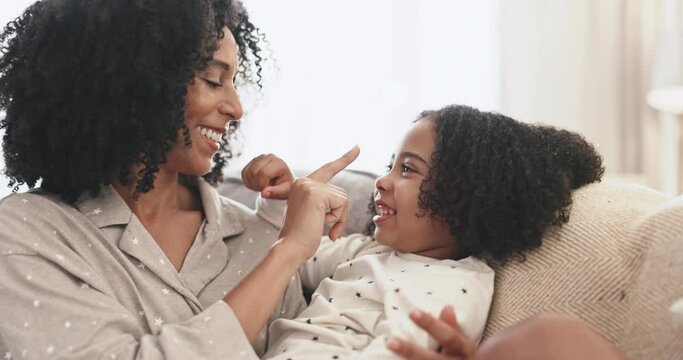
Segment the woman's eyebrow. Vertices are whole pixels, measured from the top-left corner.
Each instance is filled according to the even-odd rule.
[[[219,67],[225,70],[225,71],[229,71],[231,67],[231,65],[221,60],[215,59],[211,59],[208,63],[209,66],[214,65]]]
[[[401,158],[414,158],[423,163],[424,163],[425,166],[429,167],[429,163],[427,161],[417,154],[412,152],[403,152],[398,156]]]

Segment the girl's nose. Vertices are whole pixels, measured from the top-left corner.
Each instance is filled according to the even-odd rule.
[[[378,191],[381,192],[391,191],[392,185],[392,184],[389,178],[389,174],[385,174],[377,179],[375,183],[375,186]]]

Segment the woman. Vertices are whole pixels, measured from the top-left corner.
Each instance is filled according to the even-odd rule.
[[[0,314],[1,354],[6,358],[171,358],[222,359],[230,355],[254,358],[265,350],[265,325],[274,317],[293,317],[305,305],[295,270],[306,255],[293,230],[311,227],[304,218],[290,220],[275,246],[277,231],[248,209],[218,195],[209,183],[215,183],[230,153],[226,128],[244,114],[234,83],[259,84],[261,67],[260,35],[239,2],[228,0],[43,0],[32,5],[0,35],[3,53],[0,62],[0,105],[7,115],[2,121],[6,174],[14,185],[42,183],[39,189],[9,196],[0,202],[0,253]],[[344,167],[353,156],[321,169],[322,180]],[[323,205],[336,214],[344,209],[343,196],[330,193],[335,202]]]

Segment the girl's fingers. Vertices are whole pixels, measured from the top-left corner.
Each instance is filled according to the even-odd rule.
[[[472,355],[476,350],[476,345],[463,334],[457,325],[457,321],[454,326],[438,319],[437,319],[430,314],[419,310],[413,310],[410,314],[411,319],[421,328],[428,332],[431,336],[435,338],[447,355],[452,355],[464,357]]]
[[[438,353],[432,350],[421,347],[409,342],[393,337],[386,343],[388,348],[397,354],[408,360],[452,360],[453,358]]]
[[[263,189],[261,193],[262,197],[270,199],[278,199],[283,200],[287,199],[290,191],[291,186],[291,182],[285,182],[280,184],[272,186],[268,186]]]
[[[254,179],[252,184],[256,186],[256,190],[262,189],[269,185],[271,180],[275,175],[277,167],[277,163],[274,156],[267,156],[258,164],[256,164],[252,170],[252,175]]]
[[[447,324],[456,329],[459,329],[459,325],[457,323],[455,312],[452,306],[451,305],[447,305],[441,311],[439,319],[443,321]]]
[[[256,157],[249,162],[243,169],[241,173],[242,178],[244,185],[248,188],[253,190],[257,190],[255,186],[255,174],[254,169],[261,166],[263,163],[263,159],[268,155],[263,154]]]

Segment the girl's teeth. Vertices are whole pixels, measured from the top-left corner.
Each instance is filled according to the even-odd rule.
[[[385,216],[392,216],[396,214],[395,210],[386,209],[382,206],[378,206],[377,211],[378,215]]]

